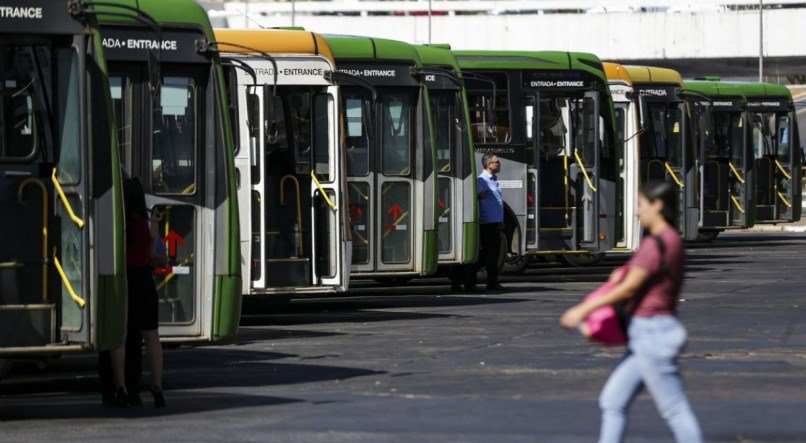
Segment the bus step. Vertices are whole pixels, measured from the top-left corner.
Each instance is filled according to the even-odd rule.
[[[283,287],[306,286],[311,285],[311,262],[309,258],[285,258],[283,259],[269,259],[266,263],[266,275],[267,285],[273,287]]]
[[[44,346],[55,342],[56,308],[55,304],[6,304],[0,306],[0,336],[4,337],[3,347],[13,347]]]

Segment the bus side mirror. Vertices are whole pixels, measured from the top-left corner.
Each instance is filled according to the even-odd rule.
[[[157,58],[155,51],[149,50],[147,53],[147,60],[148,80],[150,88],[152,95],[157,96],[161,82],[161,68],[159,60]]]

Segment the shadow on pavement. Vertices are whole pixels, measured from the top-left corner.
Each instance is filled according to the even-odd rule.
[[[462,315],[412,312],[382,311],[386,309],[413,308],[436,308],[443,307],[525,302],[531,299],[511,298],[495,294],[481,296],[415,295],[397,296],[388,294],[367,296],[356,294],[354,296],[323,299],[305,299],[295,300],[282,311],[267,313],[247,313],[242,316],[241,324],[247,326],[290,325],[327,323],[378,322],[404,320],[416,320],[434,318],[462,317]]]
[[[299,400],[261,396],[186,392],[197,389],[244,387],[250,388],[340,380],[363,376],[384,374],[385,372],[366,369],[334,366],[275,362],[297,355],[239,348],[235,350],[209,347],[181,349],[165,352],[165,377],[164,388],[169,407],[153,415],[160,415],[286,403]],[[19,365],[13,371],[17,376],[11,376],[0,385],[0,396],[4,399],[0,411],[0,420],[18,418],[63,418],[129,415],[122,411],[101,407],[96,368],[96,358],[92,356],[74,356],[37,373],[32,373],[33,365]],[[150,409],[150,395],[144,390],[141,394],[144,399],[145,409]],[[143,383],[147,383],[150,377],[144,372]],[[24,406],[26,413],[22,414],[19,409]],[[37,412],[41,408],[48,413]]]
[[[162,417],[174,415],[254,407],[273,406],[301,402],[302,400],[270,396],[205,393],[186,391],[166,391],[167,407],[159,409],[154,408],[149,395],[143,395],[144,402],[142,406],[131,407],[122,409],[102,406],[98,396],[66,394],[55,397],[21,397],[14,400],[5,400],[0,409],[0,421],[23,420],[107,419],[123,418],[132,419],[155,417]]]

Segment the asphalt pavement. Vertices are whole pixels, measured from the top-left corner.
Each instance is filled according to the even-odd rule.
[[[93,356],[64,357],[42,368],[33,363],[17,365],[0,385],[0,440],[150,440],[336,442],[594,442],[599,426],[597,394],[624,350],[604,349],[556,326],[559,315],[603,280],[624,258],[612,256],[596,267],[579,269],[550,264],[535,265],[522,276],[504,277],[506,291],[500,294],[452,294],[446,279],[430,279],[390,288],[363,282],[347,297],[296,300],[278,312],[247,312],[238,339],[212,346],[169,349],[165,353],[167,409],[155,410],[146,392],[144,406],[120,410],[101,407]],[[714,243],[689,248],[687,280],[680,302],[680,315],[689,330],[689,346],[681,361],[687,389],[708,441],[806,441],[806,265],[806,236],[802,233],[754,232],[721,235]],[[632,408],[629,442],[671,441],[671,434],[647,395],[641,395]]]

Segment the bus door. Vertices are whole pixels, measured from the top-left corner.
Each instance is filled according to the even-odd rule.
[[[800,219],[801,198],[800,171],[801,166],[800,151],[798,140],[796,114],[793,110],[786,113],[779,113],[775,122],[776,175],[775,186],[776,208],[775,219],[787,222],[792,222]]]
[[[464,117],[459,91],[431,89],[429,93],[432,117],[434,122],[437,160],[436,168],[438,175],[438,199],[437,204],[438,226],[438,251],[440,260],[461,260],[461,246],[457,241],[462,239],[464,205],[461,182],[461,170],[466,162],[471,161],[466,150],[460,150],[464,145],[462,137],[466,136],[463,127]]]
[[[722,229],[734,227],[742,228],[747,226],[749,197],[748,192],[748,150],[746,144],[746,121],[744,113],[713,110],[701,119],[700,133],[704,138],[701,143],[701,158],[703,173],[702,184],[703,227]]]
[[[199,337],[202,333],[202,294],[212,294],[211,279],[203,280],[202,275],[212,275],[212,250],[207,245],[213,244],[213,230],[204,228],[214,226],[214,215],[203,206],[205,186],[200,185],[199,178],[211,174],[206,172],[203,140],[212,136],[205,132],[213,130],[212,125],[203,125],[207,82],[207,69],[188,69],[184,66],[163,65],[164,76],[156,94],[152,96],[149,92],[146,73],[140,64],[124,63],[114,65],[110,84],[115,113],[122,166],[129,176],[139,178],[146,193],[146,203],[150,211],[162,214],[158,229],[168,256],[168,266],[155,269],[155,281],[159,299],[160,335],[167,337]]]
[[[641,154],[641,183],[655,180],[670,182],[678,191],[678,219],[676,223],[684,239],[696,239],[698,233],[699,215],[698,196],[693,195],[697,192],[697,177],[692,143],[688,136],[690,133],[686,102],[664,101],[648,101],[642,98],[643,119],[646,130],[643,139]]]
[[[598,114],[598,98],[596,93],[588,93],[576,98],[548,94],[528,93],[525,98],[527,129],[527,143],[536,147],[528,169],[527,181],[530,185],[527,193],[528,221],[534,218],[538,234],[534,240],[541,251],[573,251],[583,249],[598,249],[599,199],[598,193],[599,173],[600,120]],[[527,232],[527,242],[532,239]]]
[[[377,139],[380,149],[376,152],[375,203],[379,209],[375,215],[378,228],[374,234],[378,253],[375,258],[376,271],[414,271],[415,236],[418,230],[418,218],[421,224],[424,214],[417,214],[412,210],[414,206],[413,198],[415,189],[415,157],[414,148],[417,144],[419,131],[428,131],[427,128],[412,126],[413,121],[422,121],[418,116],[417,96],[409,91],[400,90],[380,93],[376,108],[376,117]]]
[[[793,203],[797,186],[793,186],[793,151],[791,141],[792,123],[790,114],[784,113],[767,112],[751,114],[753,125],[753,140],[755,163],[757,176],[756,197],[756,221],[792,221]]]
[[[75,38],[72,43],[79,48],[17,45],[0,47],[0,194],[0,229],[3,233],[0,243],[0,349],[51,345],[59,343],[90,344],[90,337],[91,288],[95,290],[93,263],[90,259],[89,190],[86,115],[84,58],[78,55],[84,47],[83,38]]]
[[[336,159],[336,97],[327,91],[306,87],[280,87],[276,95],[272,95],[270,86],[264,86],[262,90],[263,104],[261,108],[263,125],[261,149],[256,149],[252,161],[252,229],[252,286],[256,292],[279,292],[325,285],[343,286],[344,240],[339,221],[340,179]]]

